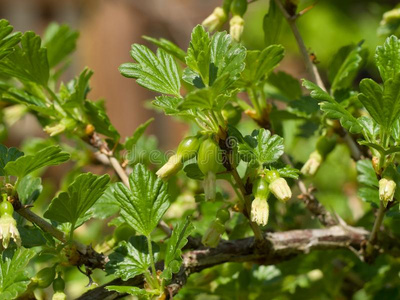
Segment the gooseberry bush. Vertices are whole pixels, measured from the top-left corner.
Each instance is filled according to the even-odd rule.
[[[151,104],[159,112],[190,124],[189,131],[179,144],[175,153],[167,158],[157,146],[156,137],[144,134],[152,119],[141,125],[124,141],[106,114],[104,102],[89,100],[91,71],[87,67],[71,81],[64,83],[60,79],[75,48],[78,33],[65,25],[50,24],[42,38],[33,32],[15,32],[7,20],[0,20],[1,128],[3,141],[9,127],[27,114],[34,115],[48,137],[26,139],[19,149],[0,145],[0,233],[1,249],[0,272],[0,299],[113,299],[132,296],[141,299],[198,299],[202,297],[220,299],[400,299],[399,219],[400,177],[397,155],[400,151],[400,42],[396,36],[400,17],[398,8],[385,14],[379,32],[388,36],[383,45],[377,47],[373,60],[380,79],[360,78],[359,73],[367,61],[367,51],[360,42],[333,50],[328,74],[320,76],[315,57],[308,52],[295,22],[310,8],[299,9],[297,1],[271,1],[263,22],[266,47],[262,50],[248,50],[240,41],[245,24],[243,17],[249,4],[244,0],[224,0],[203,23],[193,29],[186,51],[168,40],[145,37],[155,52],[143,45],[133,44],[130,53],[133,60],[120,65],[119,73],[156,94]],[[343,179],[357,172],[360,218],[349,218],[350,200],[344,192],[329,204],[322,190],[316,190],[319,174],[344,163]],[[285,21],[292,29],[308,72],[307,79],[299,80],[276,68],[284,58],[285,50],[279,43],[279,30]],[[52,189],[43,175],[46,168],[67,163],[69,171],[63,177],[59,191]],[[219,30],[229,21],[229,33]]]

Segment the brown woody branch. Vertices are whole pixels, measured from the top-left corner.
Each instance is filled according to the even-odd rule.
[[[201,248],[187,252],[183,256],[183,265],[180,272],[174,276],[172,282],[167,288],[170,295],[175,295],[185,284],[188,277],[192,274],[214,266],[228,262],[252,262],[264,265],[270,265],[291,259],[300,254],[307,254],[313,251],[319,250],[336,249],[354,249],[359,250],[365,242],[369,235],[369,231],[359,228],[339,226],[334,226],[326,229],[296,230],[277,233],[265,233],[265,243],[261,244],[256,244],[254,238],[249,238],[231,241],[222,241],[217,248]],[[98,299],[104,299],[108,297],[115,299],[123,296],[113,292],[108,291],[104,288],[109,285],[125,285],[142,287],[145,281],[141,275],[124,282],[120,279],[116,279],[104,285],[89,291],[78,298],[79,300]],[[399,250],[399,244],[390,250]]]

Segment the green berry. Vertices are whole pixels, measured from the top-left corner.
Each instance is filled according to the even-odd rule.
[[[65,283],[61,276],[61,274],[59,274],[57,278],[53,281],[53,288],[54,292],[63,292],[65,288]]]
[[[222,154],[220,149],[217,143],[213,139],[209,138],[201,143],[198,153],[197,159],[198,165],[203,174],[206,175],[210,172],[216,173],[220,170],[222,161]]]
[[[233,15],[243,16],[247,9],[247,0],[233,0],[231,4],[231,11]]]
[[[269,184],[265,177],[258,177],[253,184],[252,193],[253,191],[253,196],[256,198],[263,199],[267,200],[269,193]]]
[[[274,170],[269,170],[271,171],[267,171],[265,176],[266,178],[270,183],[274,181],[279,178],[280,178],[280,175],[278,171]]]
[[[14,209],[11,203],[7,201],[3,201],[0,205],[0,215],[7,215],[12,216]]]
[[[336,137],[332,136],[334,137],[321,136],[318,140],[316,145],[316,149],[321,155],[324,158],[335,148],[336,144]]]
[[[177,155],[181,157],[182,161],[183,162],[195,157],[200,146],[201,141],[200,136],[191,136],[184,138],[180,143],[177,150]]]
[[[32,280],[33,282],[37,284],[37,287],[42,288],[47,288],[52,283],[54,279],[56,274],[55,272],[55,268],[54,266],[52,267],[45,268],[39,271]]]
[[[223,223],[227,222],[230,218],[230,214],[228,209],[226,208],[222,208],[218,210],[217,213],[216,217]]]

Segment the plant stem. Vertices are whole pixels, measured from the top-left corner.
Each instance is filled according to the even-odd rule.
[[[380,202],[380,207],[379,207],[377,216],[374,223],[373,228],[368,242],[371,246],[372,245],[376,244],[378,237],[378,233],[382,224],[386,210],[381,200]]]
[[[296,24],[296,17],[289,14],[284,7],[280,0],[275,0],[275,2],[287,21],[295,38],[304,61],[306,65],[307,70],[312,81],[316,83],[319,87],[326,91],[325,87],[318,71],[316,67],[311,60],[308,52],[301,35]]]
[[[156,271],[154,259],[153,255],[153,251],[152,247],[151,238],[149,234],[148,236],[146,236],[147,241],[148,245],[148,250],[150,258],[152,273],[153,283],[155,283],[157,288],[160,288],[157,277],[157,273]]]
[[[250,217],[251,207],[251,203],[250,196],[247,192],[240,176],[237,171],[236,168],[232,167],[231,173],[237,185],[243,196],[244,202],[244,207],[245,215],[248,217],[250,225],[254,233],[256,239],[260,241],[262,241],[264,238],[261,230],[257,224],[251,221],[251,215]]]
[[[262,111],[259,103],[257,97],[256,99],[256,94],[253,88],[248,88],[247,91],[249,98],[252,104],[258,115],[259,116],[263,115],[262,114]]]
[[[109,156],[108,158],[110,162],[110,163],[124,184],[125,186],[129,187],[129,179],[125,171],[122,167],[117,159],[113,156]]]

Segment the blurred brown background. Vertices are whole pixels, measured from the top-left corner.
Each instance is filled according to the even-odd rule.
[[[95,71],[91,81],[92,90],[88,96],[92,99],[106,99],[107,108],[112,122],[121,133],[122,138],[131,135],[137,125],[155,115],[154,111],[144,108],[144,101],[155,96],[136,84],[134,80],[125,78],[118,72],[118,66],[122,63],[132,61],[129,55],[130,45],[134,43],[140,43],[149,44],[140,37],[146,35],[170,39],[183,48],[187,48],[191,30],[194,26],[202,21],[220,2],[219,0],[66,0],[0,0],[0,17],[9,20],[16,30],[21,31],[32,30],[39,34],[43,33],[48,24],[52,22],[65,23],[80,31],[80,36],[72,64],[63,77],[63,81],[67,81],[78,74],[87,66]],[[162,146],[166,149],[175,146],[180,136],[175,135],[177,131],[184,132],[185,124],[180,124],[159,114],[149,130],[152,134],[156,132]],[[15,125],[9,136],[12,144],[28,136],[42,134],[39,126],[33,126],[34,118],[27,118],[22,122]]]

